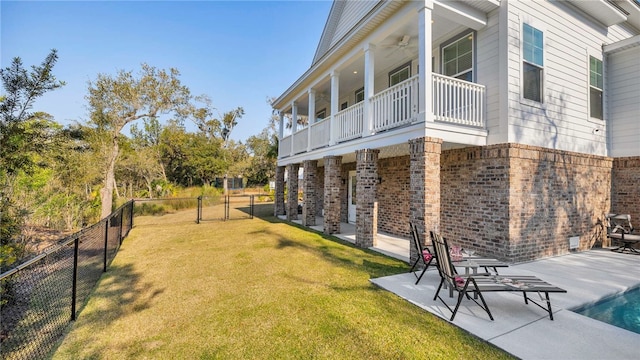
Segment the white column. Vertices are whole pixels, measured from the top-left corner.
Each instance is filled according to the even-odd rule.
[[[419,54],[419,90],[420,95],[418,99],[418,119],[422,118],[427,122],[434,122],[432,99],[433,95],[432,74],[432,18],[433,2],[430,0],[423,0],[425,4],[418,9],[419,32],[418,40]]]
[[[279,111],[279,131],[278,136],[279,140],[282,140],[284,136],[284,111]]]
[[[295,134],[297,130],[298,115],[298,111],[297,104],[294,100],[294,102],[292,102],[292,126],[291,145],[290,154],[294,155]]]
[[[375,45],[371,44],[366,44],[364,50],[365,57],[364,62],[364,98],[363,111],[364,117],[363,119],[364,123],[362,136],[364,137],[372,134],[373,128],[373,108],[370,100],[374,95],[374,90],[375,66],[374,61],[375,49]]]
[[[308,129],[307,131],[308,135],[308,139],[307,143],[308,145],[307,150],[308,152],[312,150],[311,145],[311,141],[312,135],[311,128],[312,124],[316,122],[316,118],[315,113],[316,113],[315,106],[315,95],[316,93],[314,89],[308,89],[308,99],[309,103],[308,108]]]
[[[292,135],[293,133],[294,135],[297,130],[298,116],[298,112],[297,103],[294,101],[291,106],[292,106]]]
[[[334,145],[336,141],[338,134],[338,128],[335,115],[337,114],[339,107],[339,78],[340,74],[338,70],[331,71],[331,100],[330,109],[331,113],[330,140],[329,145]]]

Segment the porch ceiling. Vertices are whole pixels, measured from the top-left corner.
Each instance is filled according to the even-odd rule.
[[[348,42],[352,42],[355,37],[363,40],[353,48],[362,47],[365,41],[375,45],[375,73],[386,73],[410,61],[418,58],[418,30],[417,11],[413,8],[417,2],[408,2],[406,7],[396,13],[397,18],[388,26],[375,29],[369,34],[355,34]],[[483,26],[483,18],[486,23],[486,12],[494,9],[499,5],[497,0],[487,0],[465,3],[435,1],[432,16],[432,43],[436,46],[441,42],[469,28],[479,28]],[[363,86],[364,80],[364,51],[357,51],[353,57],[344,61],[337,69],[340,73],[340,89],[352,90]],[[291,113],[290,103],[282,103],[293,98],[287,97],[297,91],[298,95],[295,100],[298,108],[298,114],[308,115],[309,102],[306,90],[295,85],[279,98],[275,106],[282,106],[285,113]],[[315,81],[313,88],[316,93],[316,101],[328,100],[330,96],[331,81],[328,71]],[[298,84],[302,87],[302,79],[313,77],[312,72],[298,80]],[[316,106],[316,111],[321,110],[323,106]],[[331,61],[329,57],[323,61]]]

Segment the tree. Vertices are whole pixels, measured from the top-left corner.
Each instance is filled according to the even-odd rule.
[[[225,142],[225,146],[228,140],[233,129],[237,124],[237,120],[241,118],[245,113],[243,107],[239,107],[234,110],[224,113],[221,120],[222,126],[221,134],[222,138]]]
[[[246,176],[249,185],[262,185],[266,184],[275,177],[275,170],[277,159],[277,139],[274,133],[267,126],[260,134],[252,136],[247,139],[247,146],[251,154],[250,163]]]
[[[19,233],[25,214],[24,210],[16,207],[13,197],[13,189],[17,175],[22,172],[29,173],[33,171],[36,165],[33,155],[46,146],[51,134],[49,121],[33,121],[34,115],[31,110],[35,101],[43,95],[64,85],[64,82],[57,80],[52,72],[58,58],[56,49],[52,49],[40,66],[32,66],[30,71],[24,68],[21,59],[17,57],[13,58],[10,66],[0,70],[0,76],[4,93],[0,98],[0,267],[15,261],[18,255],[16,244],[12,242],[13,237]]]
[[[138,77],[134,76],[131,71],[120,70],[115,77],[105,74],[99,74],[96,80],[89,83],[89,93],[87,98],[91,112],[90,122],[107,135],[106,146],[103,188],[100,193],[102,204],[101,217],[106,217],[111,213],[113,193],[115,185],[115,167],[119,152],[119,137],[122,130],[127,124],[139,119],[155,118],[163,114],[175,113],[179,117],[184,117],[187,113],[191,96],[187,87],[181,84],[178,70],[173,68],[168,71],[160,70],[143,63]]]

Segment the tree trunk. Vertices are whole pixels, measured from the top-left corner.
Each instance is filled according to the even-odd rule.
[[[110,215],[112,210],[113,190],[113,185],[115,182],[115,166],[116,160],[118,156],[119,150],[119,146],[117,140],[117,136],[114,136],[113,140],[113,144],[112,150],[108,157],[107,170],[105,176],[104,183],[104,187],[100,190],[102,206],[101,209],[101,218],[105,218]]]
[[[118,185],[114,177],[114,183],[113,181],[114,185],[113,186],[116,194],[116,198],[119,199],[120,197],[120,191],[118,187]]]

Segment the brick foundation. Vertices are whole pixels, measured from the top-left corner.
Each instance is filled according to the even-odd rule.
[[[378,229],[383,232],[408,238],[410,235],[409,229],[410,179],[410,166],[409,155],[405,156],[382,159],[378,160],[378,173],[382,183],[377,185],[378,213]]]
[[[287,172],[288,176],[287,181],[287,202],[286,206],[287,212],[287,220],[298,220],[298,191],[299,181],[298,176],[299,164],[288,164],[287,167]]]
[[[612,183],[612,201],[611,212],[622,214],[630,214],[633,226],[640,230],[640,157],[625,157],[623,158],[616,158],[613,160]]]
[[[342,178],[341,163],[342,157],[338,156],[328,156],[324,158],[324,196],[324,233],[329,234],[340,233],[341,196],[342,182]]]
[[[376,190],[378,179],[378,158],[379,150],[375,149],[365,149],[356,151],[356,238],[355,242],[357,246],[366,248],[375,246],[378,226],[377,221],[377,207]]]
[[[316,203],[317,199],[316,195],[317,183],[317,161],[313,160],[309,160],[303,162],[303,172],[304,176],[303,181],[303,198],[302,221],[303,226],[316,226]]]
[[[284,182],[285,167],[283,166],[276,167],[275,182],[274,216],[285,215],[285,203],[284,199],[285,189],[285,180]]]
[[[602,242],[602,216],[610,209],[611,168],[613,161],[609,158],[516,144],[500,144],[483,147],[476,147],[444,151],[442,157],[442,234],[455,244],[478,250],[485,255],[492,256],[514,262],[567,253],[569,236],[580,236],[580,249],[585,249]]]
[[[631,214],[631,223],[637,229],[636,232],[640,232],[640,157],[626,157],[622,158],[616,158],[613,160],[611,201],[612,202],[611,213],[627,214]],[[640,247],[640,244],[635,244],[636,248]]]
[[[442,140],[435,138],[426,137],[409,140],[410,156],[410,201],[409,218],[418,228],[420,238],[424,241],[428,242],[428,235],[430,230],[440,232],[441,190],[441,150]],[[419,256],[413,246],[410,246],[410,258],[412,263]]]

